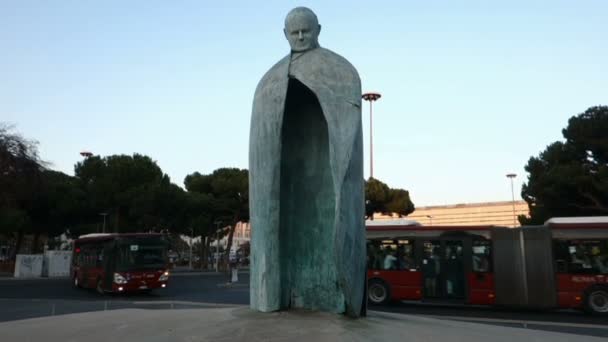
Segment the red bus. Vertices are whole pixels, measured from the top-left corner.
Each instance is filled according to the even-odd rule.
[[[120,292],[150,291],[154,289],[167,287],[169,277],[169,273],[167,253],[169,244],[162,234],[134,233],[130,234],[91,234],[85,235],[74,241],[71,274],[71,278],[75,287],[95,288],[99,293]]]
[[[395,300],[401,301],[444,302],[477,305],[490,305],[544,309],[555,308],[569,308],[582,309],[590,313],[608,315],[608,217],[591,217],[587,218],[556,218],[548,220],[544,225],[513,228],[493,226],[423,226],[414,221],[373,221],[367,223],[368,297],[371,303],[380,304]]]

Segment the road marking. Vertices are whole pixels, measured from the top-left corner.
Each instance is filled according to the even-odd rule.
[[[591,328],[604,329],[608,329],[608,325],[602,325],[579,323],[559,322],[543,321],[521,320],[504,319],[484,318],[453,316],[427,315],[419,315],[422,316],[437,319],[449,320],[453,320],[465,322],[493,323],[520,324],[525,327],[532,325],[558,326],[563,327]]]
[[[224,276],[228,277],[227,273],[221,272],[170,272],[171,276],[220,276]],[[239,275],[249,275],[249,271],[239,271]]]
[[[204,307],[208,306],[219,307],[233,307],[244,306],[237,304],[225,304],[206,302],[201,302],[181,301],[135,301],[130,303],[134,305],[163,305],[172,304],[198,306]]]

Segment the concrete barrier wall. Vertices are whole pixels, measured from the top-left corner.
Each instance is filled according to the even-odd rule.
[[[29,255],[24,255],[20,254],[16,256],[14,276],[16,278],[41,277],[42,273],[43,261],[43,254]]]
[[[71,251],[46,251],[44,255],[44,259],[42,275],[48,277],[58,277],[69,276],[72,253]]]

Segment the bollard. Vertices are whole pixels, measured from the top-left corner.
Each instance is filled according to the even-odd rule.
[[[231,282],[234,283],[238,282],[238,269],[239,268],[236,267],[232,268],[232,273]]]

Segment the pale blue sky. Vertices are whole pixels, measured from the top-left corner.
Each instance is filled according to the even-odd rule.
[[[568,118],[594,105],[608,104],[608,2],[602,1],[463,1],[350,1],[342,3],[323,1],[0,1],[0,121],[14,123],[21,134],[39,141],[41,154],[55,169],[71,174],[82,149],[103,155],[139,152],[151,156],[180,186],[188,172],[208,173],[223,166],[247,167],[250,112],[254,88],[264,72],[289,51],[282,30],[285,14],[299,4],[314,9],[322,25],[320,44],[346,57],[359,70],[364,90],[380,91],[384,97],[374,105],[374,175],[391,186],[408,189],[416,206],[504,200],[512,198],[506,172],[516,172],[516,196],[526,176],[523,168],[529,158],[560,137]],[[369,109],[366,103],[363,109],[366,178],[369,171]]]

